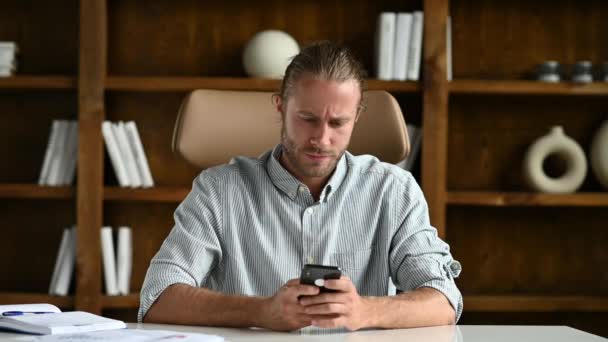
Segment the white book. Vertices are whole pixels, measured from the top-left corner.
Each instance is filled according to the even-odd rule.
[[[117,138],[119,151],[121,152],[122,159],[125,163],[128,176],[132,187],[140,187],[142,184],[141,179],[137,170],[134,156],[129,145],[125,127],[123,121],[117,123],[113,123],[114,131]]]
[[[111,296],[120,294],[119,293],[117,285],[116,272],[116,266],[115,253],[112,232],[112,228],[107,226],[101,227],[101,248],[103,265],[105,285],[106,289],[106,294]]]
[[[10,48],[0,48],[0,66],[13,66],[15,63],[15,50]]]
[[[126,328],[126,324],[121,321],[107,318],[81,311],[63,312],[55,306],[50,304],[21,304],[19,305],[0,305],[0,328],[32,334],[51,335],[57,334],[78,333],[114,329],[121,329]],[[75,337],[65,339],[65,340],[76,341]],[[44,314],[33,314],[33,312],[44,312]],[[14,314],[20,312],[26,314]]]
[[[78,125],[77,121],[72,120],[68,122],[68,134],[66,139],[66,143],[63,155],[60,176],[59,185],[67,185],[71,184],[75,171],[77,154],[78,132]]]
[[[452,62],[452,23],[451,16],[447,16],[446,31],[446,62],[447,80],[450,81],[453,79]]]
[[[127,174],[125,163],[122,159],[122,155],[118,148],[118,142],[116,137],[114,131],[111,121],[104,121],[102,124],[102,134],[104,138],[105,145],[107,149],[116,177],[121,187],[127,187],[131,185],[130,180]]]
[[[378,18],[376,36],[376,64],[377,78],[383,80],[392,80],[392,69],[393,65],[395,33],[396,14],[391,12],[381,12]]]
[[[413,18],[412,13],[407,13],[399,12],[396,17],[396,28],[394,48],[393,69],[393,79],[404,81],[407,79],[407,74],[409,50],[411,35],[412,18]]]
[[[421,59],[422,55],[423,29],[423,24],[424,20],[422,11],[415,11],[413,14],[412,24],[412,28],[410,44],[410,50],[408,58],[408,80],[416,81],[419,80]]]
[[[117,247],[117,276],[118,292],[123,295],[128,295],[130,288],[130,282],[132,267],[132,232],[131,227],[123,226],[118,228]]]
[[[57,136],[57,142],[54,146],[54,150],[52,151],[49,172],[46,184],[47,185],[55,186],[60,185],[62,167],[65,151],[67,141],[69,132],[69,124],[67,120],[58,120],[59,124]]]
[[[68,248],[67,248],[62,260],[53,295],[63,296],[67,296],[70,286],[74,269],[76,257],[77,241],[77,235],[76,226],[72,226],[69,230],[70,231]]]
[[[130,121],[125,123],[125,127],[130,146],[136,163],[137,169],[141,178],[143,187],[150,187],[154,186],[154,183],[149,166],[149,164],[140,137],[135,121]]]
[[[59,120],[53,120],[51,128],[43,162],[38,182],[39,185],[48,185],[48,178],[52,156],[55,151],[55,146],[58,140],[59,126]]]
[[[49,288],[49,294],[53,296],[56,292],[57,280],[59,276],[61,269],[62,263],[67,251],[70,247],[70,229],[66,227],[63,231],[54,267]]]
[[[407,158],[406,157],[404,168],[409,171],[413,170],[414,163],[416,160],[419,153],[421,147],[422,135],[422,130],[420,127],[410,124],[406,125],[408,131],[408,135],[410,139],[410,152]]]

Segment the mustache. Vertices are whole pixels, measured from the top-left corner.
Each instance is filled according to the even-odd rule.
[[[317,148],[307,148],[302,150],[304,151],[302,152],[309,153],[330,157],[334,157],[338,155],[334,152],[330,150],[325,150]]]

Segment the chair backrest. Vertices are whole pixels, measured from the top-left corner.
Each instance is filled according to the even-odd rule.
[[[272,103],[272,92],[232,91],[206,90],[202,89],[193,91],[183,100],[175,125],[172,143],[172,149],[190,163],[201,168],[206,168],[228,162],[231,158],[238,155],[256,157],[268,150],[280,142],[280,117]],[[409,152],[409,141],[404,119],[397,101],[386,91],[365,91],[364,96],[367,106],[355,126],[348,151],[354,154],[371,154],[386,162],[396,163],[404,159]]]

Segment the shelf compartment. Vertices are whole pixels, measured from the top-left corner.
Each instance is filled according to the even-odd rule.
[[[546,83],[537,81],[515,80],[472,80],[455,80],[449,83],[449,90],[450,94],[480,94],[503,95],[549,95],[582,96],[604,96],[608,95],[608,82],[596,82],[585,84],[574,83],[570,82],[550,83]]]
[[[40,186],[36,184],[14,183],[7,183],[3,184],[0,184],[0,198],[12,198],[35,199],[70,199],[75,197],[75,188],[71,186]]]
[[[70,309],[74,307],[74,298],[71,296],[53,296],[45,294],[37,293],[4,292],[0,292],[0,302],[4,305],[14,304],[47,303],[52,304],[61,308],[62,309]]]
[[[464,310],[471,312],[547,312],[565,311],[586,312],[608,312],[608,297],[596,296],[539,296],[517,295],[464,295]]]
[[[459,205],[486,206],[506,207],[511,206],[573,206],[586,207],[608,207],[608,193],[585,193],[563,194],[549,194],[521,192],[477,192],[457,191],[455,192],[448,192],[447,199],[448,204]]]
[[[29,89],[76,89],[77,85],[77,81],[75,77],[50,75],[41,76],[29,75],[17,75],[9,77],[0,77],[0,89],[18,90]]]
[[[110,296],[104,295],[102,298],[102,309],[124,309],[139,308],[139,300],[140,296],[139,293],[134,293],[129,295],[119,296]]]
[[[104,187],[104,199],[107,201],[127,201],[150,202],[170,202],[168,203],[181,202],[189,192],[191,188],[181,187],[165,187],[141,188]]]
[[[249,78],[227,77],[148,77],[126,76],[111,76],[106,79],[106,87],[108,90],[125,91],[148,91],[152,92],[189,91],[196,89],[241,90],[254,91],[278,91],[280,84],[280,80],[272,79]],[[421,90],[420,84],[416,82],[384,81],[374,79],[370,79],[367,83],[368,90],[386,90],[390,92],[401,93],[415,93]]]

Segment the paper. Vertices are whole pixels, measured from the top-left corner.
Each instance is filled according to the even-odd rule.
[[[48,335],[35,338],[33,341],[48,342],[77,342],[100,341],[127,342],[168,341],[193,342],[220,342],[225,341],[223,337],[215,335],[200,334],[161,330],[119,329],[121,330],[100,331],[96,332],[56,335]]]

